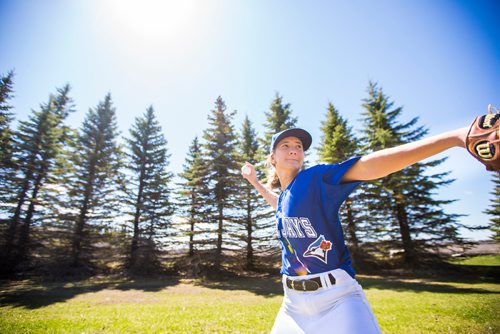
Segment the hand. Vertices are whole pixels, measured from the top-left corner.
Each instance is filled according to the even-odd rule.
[[[241,169],[241,174],[258,192],[268,203],[272,208],[276,209],[278,200],[278,195],[271,190],[267,188],[260,183],[257,178],[257,174],[254,166],[250,162],[245,162]]]
[[[491,103],[488,107],[488,114],[476,117],[469,129],[466,138],[466,148],[477,160],[484,164],[487,170],[500,172],[500,109],[492,108]]]
[[[251,163],[247,162],[245,162],[241,169],[241,173],[244,178],[252,184],[253,184],[257,181],[257,177],[255,168]]]

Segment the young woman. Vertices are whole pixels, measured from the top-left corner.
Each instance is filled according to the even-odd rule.
[[[359,334],[380,333],[380,329],[367,301],[361,286],[357,283],[343,235],[338,213],[340,206],[347,197],[362,181],[381,178],[452,147],[464,147],[468,128],[459,129],[418,141],[379,151],[334,165],[318,165],[302,170],[305,151],[311,146],[312,138],[308,132],[299,128],[291,128],[276,134],[272,138],[268,160],[273,172],[269,179],[272,185],[268,189],[258,181],[254,166],[247,162],[242,168],[242,174],[276,211],[277,228],[282,250],[282,269],[284,293],[284,299],[271,333],[333,333]],[[270,189],[277,187],[282,190],[279,196]]]

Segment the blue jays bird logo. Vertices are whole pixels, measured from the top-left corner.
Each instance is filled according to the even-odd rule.
[[[307,250],[304,252],[303,256],[306,257],[314,257],[324,262],[325,263],[327,263],[327,254],[332,248],[332,243],[329,241],[325,239],[323,235],[320,235],[314,242],[309,245]]]

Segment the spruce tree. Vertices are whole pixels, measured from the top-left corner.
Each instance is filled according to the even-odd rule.
[[[0,212],[5,215],[9,215],[10,206],[15,200],[12,194],[16,192],[16,166],[13,155],[14,147],[14,135],[11,127],[14,119],[13,114],[11,111],[12,107],[9,103],[9,101],[13,96],[13,80],[14,74],[11,70],[6,76],[0,76]],[[4,240],[2,240],[2,245]]]
[[[64,149],[68,135],[69,129],[64,123],[69,114],[74,111],[72,100],[69,96],[70,87],[67,85],[58,90],[57,96],[51,95],[48,102],[40,106],[40,111],[33,112],[28,121],[22,121],[16,134],[16,158],[21,177],[19,178],[16,205],[7,233],[6,246],[6,256],[12,265],[16,265],[25,258],[29,244],[32,221],[35,211],[35,206],[39,200],[39,192],[57,164],[59,156]],[[11,255],[15,247],[15,255]]]
[[[405,265],[414,266],[422,262],[426,253],[450,242],[459,243],[463,242],[458,233],[458,215],[445,213],[443,207],[454,200],[438,200],[434,198],[436,191],[442,186],[450,184],[453,180],[447,178],[449,172],[430,174],[429,168],[437,166],[446,159],[439,159],[415,164],[397,173],[392,174],[384,178],[370,182],[370,186],[364,188],[365,205],[370,211],[371,225],[379,231],[385,231],[385,234],[378,234],[389,238],[389,248],[403,248]],[[363,140],[365,152],[370,152],[418,140],[428,133],[422,126],[417,126],[418,118],[414,118],[406,123],[398,122],[402,112],[402,107],[393,108],[393,104],[377,85],[370,81],[368,91],[369,97],[364,100],[364,119]]]
[[[332,103],[329,103],[325,120],[321,122],[321,129],[322,135],[317,149],[319,162],[334,164],[340,163],[356,155],[359,150],[356,138],[347,122],[339,113]],[[356,200],[356,193],[351,195],[341,208],[340,217],[343,223],[346,234],[346,239],[349,245],[354,259],[356,260],[359,250],[360,239],[359,232],[362,229],[360,215],[363,211],[361,210],[359,200]]]
[[[206,242],[204,238],[208,231],[203,227],[203,223],[208,221],[210,212],[210,208],[207,204],[210,192],[208,188],[207,166],[207,162],[202,151],[202,147],[197,137],[195,137],[190,145],[188,154],[183,165],[183,171],[178,175],[181,179],[177,193],[178,202],[177,205],[181,218],[187,226],[187,230],[183,234],[188,237],[189,242],[188,249],[188,256],[192,257],[195,253],[198,247],[204,247]]]
[[[65,152],[65,147],[70,136],[71,129],[63,123],[64,121],[74,109],[73,101],[69,96],[70,86],[68,84],[58,91],[58,95],[53,98],[47,107],[53,110],[47,119],[49,126],[52,131],[48,131],[41,136],[39,144],[40,148],[40,160],[37,164],[36,172],[36,177],[33,183],[29,203],[21,230],[19,245],[21,258],[24,256],[30,235],[30,229],[35,211],[35,206],[40,200],[40,192],[45,183],[50,182],[51,175],[58,173],[57,168],[60,167],[60,158]]]
[[[257,249],[263,247],[269,243],[270,236],[273,235],[274,222],[269,217],[269,206],[266,202],[247,181],[241,178],[240,189],[237,196],[237,205],[241,214],[238,215],[238,221],[244,233],[238,234],[238,238],[242,244],[244,244],[246,249],[245,262],[245,268],[250,270],[255,268],[255,258]],[[255,165],[258,161],[259,147],[257,134],[247,115],[243,122],[239,140],[238,151],[242,164],[247,161]]]
[[[219,96],[215,103],[215,107],[208,116],[209,128],[204,131],[203,137],[205,141],[204,147],[207,157],[207,177],[209,181],[208,189],[210,190],[210,197],[208,198],[207,205],[212,208],[212,220],[216,223],[215,258],[214,264],[216,269],[220,269],[223,247],[223,240],[225,235],[229,236],[234,218],[230,213],[234,206],[234,196],[238,189],[236,185],[240,182],[239,167],[236,152],[236,141],[237,139],[232,122],[235,112],[227,112],[223,99]],[[229,238],[226,238],[226,242],[230,242]]]
[[[266,123],[264,124],[265,130],[263,138],[260,141],[261,147],[263,148],[263,152],[265,156],[269,153],[269,146],[271,142],[272,137],[274,134],[289,128],[295,127],[297,122],[297,117],[293,117],[290,103],[283,103],[283,98],[276,92],[275,97],[271,103],[269,111],[265,112],[266,119]]]
[[[491,227],[491,231],[495,234],[491,237],[499,243],[500,243],[500,173],[493,173],[493,177],[492,179],[494,186],[494,190],[490,193],[494,196],[491,201],[491,206],[483,212],[490,216]]]
[[[151,105],[142,117],[138,117],[130,130],[130,138],[126,139],[128,150],[127,168],[132,174],[127,183],[127,203],[133,208],[132,214],[132,238],[130,246],[128,267],[132,269],[150,270],[158,264],[157,253],[162,239],[167,236],[167,229],[170,225],[173,208],[170,199],[170,192],[169,185],[172,175],[167,169],[169,162],[169,155],[167,151],[167,143],[160,126],[155,116],[154,110]]]
[[[73,203],[73,198],[69,193],[69,187],[71,179],[75,172],[73,164],[73,156],[76,151],[75,147],[78,131],[68,127],[64,145],[61,150],[46,180],[40,189],[35,218],[34,217],[36,230],[33,231],[33,243],[38,246],[33,250],[39,259],[36,265],[41,269],[46,268],[52,273],[57,273],[64,269],[68,266],[69,256],[71,253],[71,224],[67,216],[71,214],[70,204]]]
[[[12,107],[9,103],[9,101],[13,96],[13,82],[14,72],[10,71],[4,76],[0,76],[0,182],[4,183],[4,177],[6,169],[10,169],[14,166],[13,157],[13,132],[11,128],[11,124],[14,119],[13,114],[11,111]]]
[[[104,99],[93,109],[89,109],[79,134],[77,145],[77,151],[74,157],[75,174],[71,182],[70,195],[73,199],[72,212],[77,213],[71,217],[73,225],[71,258],[73,266],[87,265],[93,267],[93,246],[100,240],[99,235],[110,229],[109,225],[120,208],[117,195],[120,183],[120,169],[122,165],[121,147],[117,144],[118,131],[116,122],[115,109],[112,103],[111,95],[107,94]]]
[[[322,135],[317,149],[319,162],[334,164],[342,162],[355,155],[358,151],[357,141],[352,131],[352,127],[348,126],[347,120],[342,117],[332,103],[329,103],[325,120],[321,122],[322,126],[321,127]]]

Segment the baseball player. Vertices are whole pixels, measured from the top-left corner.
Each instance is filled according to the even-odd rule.
[[[356,280],[348,249],[344,241],[338,210],[345,199],[362,181],[380,178],[453,147],[465,147],[490,170],[500,171],[500,129],[499,112],[492,113],[490,106],[488,115],[477,117],[470,127],[455,130],[407,144],[375,152],[362,157],[358,157],[333,165],[321,164],[303,170],[304,152],[311,146],[312,138],[308,131],[298,128],[291,128],[276,134],[272,137],[268,159],[271,169],[269,189],[257,180],[254,166],[247,162],[242,168],[242,174],[276,211],[277,231],[282,250],[282,279],[284,290],[284,298],[271,333],[321,333],[327,331],[331,333],[359,334],[381,333],[380,329],[361,287]],[[281,189],[279,196],[271,190],[276,187]]]

